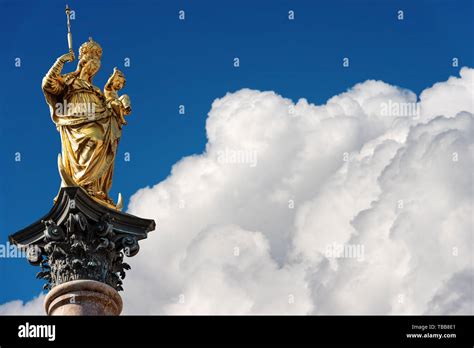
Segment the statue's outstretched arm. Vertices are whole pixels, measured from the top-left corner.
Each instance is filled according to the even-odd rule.
[[[58,58],[43,79],[42,83],[42,87],[44,91],[55,95],[62,93],[65,87],[64,82],[61,76],[61,73],[65,63],[69,61],[72,61],[72,57],[70,53],[68,53]]]
[[[104,91],[110,91],[112,88],[112,84],[114,76],[113,73],[108,79],[104,87]]]
[[[113,81],[117,73],[117,69],[115,66],[112,74],[108,79],[104,87],[104,94],[107,100],[108,99],[112,97],[112,87]]]

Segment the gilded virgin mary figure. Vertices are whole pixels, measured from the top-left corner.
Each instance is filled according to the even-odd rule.
[[[99,44],[91,39],[80,47],[77,68],[72,73],[62,74],[63,67],[68,62],[72,62],[75,58],[72,51],[59,57],[43,79],[42,88],[47,102],[50,108],[51,117],[61,136],[62,151],[58,158],[58,166],[62,181],[61,187],[78,186],[84,189],[90,196],[106,206],[120,210],[122,205],[120,195],[116,205],[108,194],[111,187],[114,167],[114,162],[124,122],[123,117],[131,111],[128,96],[122,96],[119,100],[116,91],[122,88],[125,83],[124,75],[115,69],[106,86],[108,91],[105,95],[99,88],[93,85],[93,79],[99,70],[101,64],[102,50]],[[119,101],[127,104],[122,108],[116,108]]]

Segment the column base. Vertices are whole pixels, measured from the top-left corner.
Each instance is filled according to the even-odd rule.
[[[108,315],[116,316],[121,314],[123,306],[122,300],[118,292],[109,285],[93,280],[75,280],[55,286],[47,295],[45,299],[44,305],[47,315],[65,315],[69,316]]]

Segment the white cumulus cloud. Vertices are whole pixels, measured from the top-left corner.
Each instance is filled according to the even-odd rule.
[[[209,113],[206,126],[208,141],[204,154],[184,158],[174,166],[169,177],[157,185],[139,190],[132,198],[128,212],[157,220],[158,227],[142,245],[141,253],[131,263],[133,268],[126,281],[126,313],[205,314],[307,313],[326,314],[370,314],[473,313],[472,209],[473,127],[473,69],[463,68],[460,76],[438,83],[422,92],[419,101],[413,92],[378,81],[365,81],[318,107],[301,98],[296,104],[275,93],[244,89],[215,100]],[[457,294],[455,299],[447,298],[450,293]]]
[[[0,305],[0,315],[45,315],[44,308],[44,301],[45,295],[41,294],[29,301],[25,302],[20,300],[16,300],[4,303],[5,304]]]

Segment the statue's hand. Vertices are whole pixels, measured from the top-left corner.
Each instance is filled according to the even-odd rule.
[[[73,52],[69,52],[65,54],[60,57],[59,56],[59,60],[63,61],[64,62],[70,62],[74,61],[75,57]]]
[[[117,67],[114,67],[113,70],[113,72],[110,77],[113,78],[118,75],[118,71]]]

